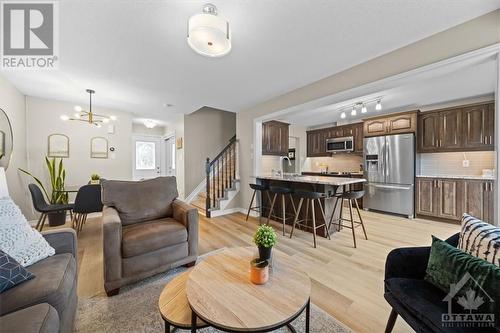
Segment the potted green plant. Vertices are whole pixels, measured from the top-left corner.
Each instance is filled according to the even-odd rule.
[[[51,188],[51,193],[49,197],[48,192],[40,179],[24,169],[19,168],[20,171],[32,177],[34,181],[38,184],[45,195],[50,204],[68,204],[68,193],[64,191],[65,189],[65,184],[66,172],[63,165],[63,158],[59,159],[59,161],[55,158],[50,159],[46,156],[45,158],[46,165],[49,173],[49,177]],[[60,211],[56,212],[48,213],[49,225],[52,226],[64,225],[66,218],[66,211]]]
[[[271,226],[265,225],[260,225],[253,237],[254,242],[257,246],[259,251],[259,260],[270,260],[272,247],[276,244],[277,238],[276,234],[274,230]]]
[[[100,176],[97,174],[95,173],[91,175],[90,183],[93,184],[100,184]]]

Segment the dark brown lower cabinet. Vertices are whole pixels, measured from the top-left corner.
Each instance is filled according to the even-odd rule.
[[[433,217],[437,218],[457,221],[461,219],[463,213],[467,213],[478,218],[490,223],[494,222],[493,180],[476,180],[460,179],[438,178],[417,178],[416,197],[416,211],[417,215]]]

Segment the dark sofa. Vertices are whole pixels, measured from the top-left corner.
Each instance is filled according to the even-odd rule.
[[[417,333],[431,332],[462,333],[499,332],[494,328],[480,328],[442,327],[442,314],[447,312],[447,304],[442,300],[446,297],[446,293],[424,280],[431,247],[411,247],[395,249],[388,254],[385,269],[385,290],[384,297],[392,307],[392,311],[388,320],[385,332],[390,333],[399,314]],[[457,247],[459,238],[458,233],[445,240],[451,245]]]
[[[73,331],[78,300],[77,295],[77,263],[76,259],[77,249],[76,233],[71,228],[42,232],[44,237],[57,253],[26,268],[35,274],[35,278],[18,285],[0,294],[0,332],[15,332],[30,333],[41,332],[68,333]]]

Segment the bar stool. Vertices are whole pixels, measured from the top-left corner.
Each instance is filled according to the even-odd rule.
[[[338,227],[339,231],[341,227],[345,227],[351,229],[354,243],[354,248],[357,248],[356,243],[355,228],[361,226],[366,240],[368,239],[363,221],[361,216],[357,199],[363,198],[364,194],[364,190],[358,191],[350,191],[342,193],[337,199],[335,203],[331,218],[330,217],[329,228],[330,228],[332,224]],[[350,219],[344,219],[342,216],[343,210],[344,200],[347,200],[349,204]],[[340,199],[340,214],[337,220],[339,222],[333,222],[333,218],[336,210],[337,204]],[[353,200],[359,217],[359,221],[354,221],[353,216],[352,207],[353,209]],[[343,224],[343,221],[350,222],[350,225]]]
[[[250,211],[255,211],[259,213],[259,223],[262,215],[262,208],[264,208],[263,204],[262,203],[262,194],[265,192],[270,203],[271,199],[268,191],[269,189],[268,185],[266,184],[249,184],[250,188],[253,189],[253,193],[246,217],[246,221],[248,221],[248,216],[249,218]],[[253,202],[255,198],[257,191],[260,191],[261,195],[261,201],[260,205],[254,206],[252,207]]]
[[[295,216],[297,211],[296,210],[295,204],[293,200],[292,194],[294,192],[292,188],[286,187],[274,186],[270,186],[269,191],[274,194],[271,205],[266,224],[269,224],[270,218],[272,217],[283,221],[283,237],[285,234],[285,228],[286,220],[290,218],[292,220]],[[281,216],[273,215],[273,211],[278,195],[281,196],[281,206],[282,214]],[[286,212],[285,198],[288,195],[292,205],[294,211],[294,215]]]
[[[308,191],[298,190],[294,192],[294,196],[300,198],[298,207],[290,235],[291,239],[296,225],[312,229],[313,236],[313,240],[314,248],[318,247],[317,246],[316,239],[316,229],[324,227],[328,239],[330,239],[329,226],[327,225],[327,221],[323,207],[321,203],[321,199],[326,197],[323,193]],[[324,223],[320,225],[316,225],[316,216],[314,204],[317,200],[320,210],[321,214],[324,220]],[[300,211],[304,200],[306,200],[306,211],[304,219],[299,220]],[[307,222],[310,221],[308,216],[309,206],[311,206],[312,220],[312,226],[308,225]]]

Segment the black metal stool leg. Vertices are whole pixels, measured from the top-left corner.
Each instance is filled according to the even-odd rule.
[[[281,198],[282,214],[282,230],[283,236],[285,236],[285,232],[286,218],[286,212],[285,199],[285,195],[283,194],[281,194]]]
[[[316,223],[315,212],[314,203],[314,199],[309,199],[310,202],[311,200],[311,210],[312,214],[313,232],[313,240],[314,248],[318,247],[317,246],[316,241]]]
[[[360,211],[359,206],[357,199],[355,199],[356,209],[357,210],[360,221],[362,228],[363,231],[365,236],[365,239],[368,240],[367,235],[364,224],[363,219],[362,219]]]
[[[350,219],[352,231],[354,246],[354,248],[357,248],[356,243],[355,229],[353,217],[352,206],[352,200],[348,199],[349,205]]]
[[[248,221],[248,219],[252,206],[255,196],[257,191],[255,190],[254,189],[250,204],[248,208],[247,214],[246,217],[246,219],[244,220]]]
[[[299,201],[298,208],[293,222],[292,229],[290,234],[290,238],[292,238],[296,223],[299,217],[300,213],[300,212],[302,205],[304,199],[302,197]]]
[[[267,220],[266,225],[269,225],[270,219],[271,216],[273,211],[275,202],[276,200],[277,194],[275,193],[273,197],[270,209]]]
[[[329,225],[328,227],[327,220],[325,214],[325,212],[321,203],[321,199],[318,199],[318,203],[320,208],[320,211],[324,220],[324,226],[326,234],[328,239],[331,239],[329,229]]]

